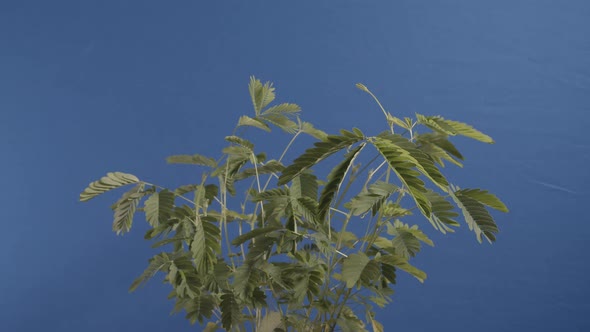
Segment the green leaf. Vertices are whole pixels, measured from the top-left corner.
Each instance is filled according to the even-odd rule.
[[[449,232],[454,232],[454,230],[448,226],[452,226],[457,227],[461,225],[454,219],[460,215],[454,211],[455,207],[452,204],[439,194],[433,191],[429,190],[426,193],[426,198],[430,201],[431,205],[432,212],[429,220],[433,227],[438,230],[444,234],[448,231]]]
[[[262,115],[275,114],[282,114],[289,115],[300,112],[301,110],[299,106],[295,104],[287,103],[283,103],[278,105],[270,107],[263,112],[262,111]]]
[[[256,79],[254,76],[250,76],[249,91],[252,101],[256,116],[260,115],[261,110],[274,100],[275,96],[274,89],[271,82],[267,82],[263,85],[260,80]]]
[[[373,217],[377,213],[383,204],[395,191],[399,189],[396,185],[381,181],[376,181],[367,188],[367,190],[360,193],[351,200],[349,207],[355,216],[363,215],[369,211],[372,211]]]
[[[418,122],[434,130],[451,136],[460,135],[474,139],[482,142],[491,144],[494,143],[493,139],[489,136],[477,130],[468,124],[456,121],[450,120],[445,119],[439,116],[425,116],[420,114],[416,114]]]
[[[186,318],[193,324],[197,321],[202,324],[205,319],[210,319],[216,306],[215,299],[210,295],[202,294],[195,298],[188,301],[184,304],[184,308],[186,312]],[[216,324],[213,323],[214,329],[211,331],[215,331],[217,328]],[[209,325],[207,324],[206,331]]]
[[[428,218],[430,218],[431,210],[430,204],[425,195],[426,189],[424,183],[419,177],[420,173],[414,169],[419,163],[409,152],[395,144],[390,140],[378,137],[375,137],[372,143],[388,162],[390,166],[402,183],[406,186],[421,212]]]
[[[365,143],[364,142],[346,154],[343,161],[331,170],[327,178],[328,180],[321,193],[318,206],[318,219],[322,222],[328,212],[333,199],[337,194],[344,179],[348,171],[353,164],[355,159],[363,148],[365,147]]]
[[[313,174],[305,172],[294,178],[293,179],[289,191],[292,197],[297,198],[307,197],[312,200],[317,201],[318,195],[318,184],[317,177]]]
[[[194,299],[200,296],[201,292],[200,288],[201,284],[201,279],[194,267],[190,258],[183,254],[175,258],[170,265],[168,274],[166,278],[175,288],[176,294],[180,297],[187,297]]]
[[[134,215],[138,204],[145,193],[143,192],[144,183],[140,183],[132,189],[124,194],[114,206],[114,217],[112,229],[116,232],[117,235],[123,234],[129,231],[132,225]]]
[[[331,135],[327,137],[325,141],[318,142],[314,143],[314,147],[307,150],[300,156],[294,160],[293,164],[287,167],[279,178],[278,185],[282,185],[287,183],[308,169],[329,156],[363,139],[363,137],[358,135],[358,134],[345,131],[342,131],[342,136],[337,136]]]
[[[346,288],[352,288],[359,280],[364,269],[370,261],[369,257],[362,252],[357,252],[359,253],[352,254],[345,258],[342,264],[342,279],[346,284]]]
[[[399,255],[387,254],[389,255],[383,255],[375,259],[380,262],[387,265],[394,266],[408,273],[413,276],[421,282],[423,283],[427,276],[425,272],[417,268],[410,264],[406,259]]]
[[[485,190],[477,189],[461,189],[454,193],[457,194],[467,196],[485,205],[500,211],[503,212],[509,212],[509,211],[505,204],[499,199],[494,195]]]
[[[162,253],[150,258],[148,266],[144,272],[134,281],[130,287],[129,291],[132,292],[136,290],[140,285],[146,282],[154,276],[157,272],[162,271],[167,271],[171,263],[170,257],[166,253]]]
[[[245,179],[254,176],[258,173],[258,175],[279,173],[283,171],[285,167],[281,162],[274,160],[269,160],[266,164],[258,166],[255,168],[249,168],[242,171],[234,175],[234,180],[236,181]]]
[[[439,132],[435,132],[433,133],[429,133],[417,135],[415,137],[419,148],[433,157],[446,160],[459,166],[462,167],[462,164],[454,159],[454,157],[460,160],[464,159],[462,155],[452,143],[447,139],[447,135]]]
[[[144,210],[146,214],[146,218],[148,222],[152,227],[156,227],[162,222],[164,222],[170,218],[174,206],[175,194],[167,190],[163,190],[153,194],[145,201],[145,205]]]
[[[469,229],[475,232],[478,242],[482,243],[482,235],[491,243],[496,239],[495,234],[499,231],[495,222],[483,204],[469,196],[465,195],[460,192],[453,192],[452,189],[449,193],[457,205],[463,213],[465,220],[469,227]]]
[[[318,216],[318,205],[317,201],[311,198],[303,196],[297,199],[292,199],[290,202],[292,206],[294,211],[298,216],[302,216],[308,221],[315,224],[319,223],[321,219]]]
[[[342,332],[367,332],[364,324],[354,313],[348,306],[344,306],[340,314],[337,319],[337,324]]]
[[[203,156],[198,154],[192,155],[175,155],[167,157],[167,162],[173,164],[189,164],[205,166],[213,168],[217,167],[217,162],[212,158]]]
[[[393,225],[388,224],[387,234],[395,236],[392,241],[392,245],[396,252],[406,259],[413,257],[420,251],[421,247],[420,241],[433,247],[433,242],[421,231],[419,230],[417,224],[411,227],[408,225],[396,220]]]
[[[283,188],[273,188],[275,189],[271,189],[258,193],[254,191],[250,192],[251,197],[253,202],[269,201],[277,198],[284,199],[288,199],[289,197],[289,192],[287,189]]]
[[[262,235],[282,229],[284,227],[280,226],[276,225],[277,226],[269,226],[258,228],[256,228],[233,239],[231,243],[235,246],[239,246],[247,241]]]
[[[193,240],[191,243],[190,247],[197,269],[201,273],[206,274],[214,266],[217,261],[217,254],[221,249],[221,236],[219,227],[212,222],[206,217],[200,217],[196,215],[194,220],[195,232]]]
[[[252,118],[244,115],[239,118],[238,125],[236,126],[250,126],[258,128],[268,132],[272,131],[271,130],[269,126],[261,120],[256,118]]]
[[[299,128],[299,125],[287,116],[281,114],[272,113],[262,114],[257,118],[265,122],[270,123],[278,127],[284,131],[288,133],[292,134],[296,133]]]
[[[424,175],[442,190],[446,191],[449,184],[438,168],[434,163],[434,161],[430,156],[419,149],[416,144],[415,144],[406,138],[400,135],[387,133],[379,135],[380,138],[385,138],[398,147],[408,152],[416,163],[415,168]]]
[[[301,132],[305,133],[319,140],[324,141],[326,140],[328,135],[323,131],[319,129],[316,129],[311,123],[307,122],[301,122],[301,126],[300,127]]]
[[[87,188],[86,187],[79,197],[80,201],[87,201],[107,191],[123,186],[134,183],[138,183],[140,180],[136,177],[134,175],[120,172],[110,172],[105,176],[100,179],[100,180],[90,183]]]
[[[237,326],[241,320],[241,310],[235,296],[231,290],[226,290],[221,296],[221,301],[220,305],[222,316],[221,318],[223,327],[226,331],[230,331],[233,326]]]
[[[177,195],[183,195],[189,192],[194,192],[198,190],[202,187],[202,184],[191,184],[189,185],[184,185],[177,188],[174,192]],[[216,185],[212,184],[207,184],[209,185],[205,185],[205,198],[211,201],[218,195],[219,188]]]
[[[243,138],[236,136],[227,136],[226,135],[225,140],[231,143],[233,143],[248,149],[251,152],[253,152],[254,148],[254,144],[247,140]]]

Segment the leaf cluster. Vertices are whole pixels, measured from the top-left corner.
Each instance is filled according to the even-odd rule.
[[[507,207],[494,195],[482,189],[462,189],[448,180],[442,172],[445,161],[461,167],[464,157],[450,141],[450,137],[460,135],[486,143],[494,143],[491,138],[467,124],[434,116],[416,115],[416,119],[397,118],[389,114],[364,84],[357,87],[373,96],[385,115],[388,131],[370,137],[356,128],[330,136],[299,118],[300,107],[292,103],[271,104],[276,97],[272,83],[263,83],[252,77],[248,86],[254,113],[240,117],[236,127],[254,127],[269,132],[275,126],[293,137],[279,158],[267,160],[266,153],[257,152],[254,143],[234,132],[225,138],[226,144],[218,158],[196,154],[176,155],[168,158],[169,163],[190,164],[203,169],[202,181],[168,189],[143,181],[132,174],[113,172],[90,184],[79,196],[83,202],[112,190],[132,186],[114,204],[113,230],[119,235],[130,231],[136,213],[142,211],[150,228],[145,235],[160,252],[150,259],[147,268],[130,286],[131,292],[160,272],[172,289],[169,298],[175,300],[174,312],[184,311],[189,322],[203,324],[206,331],[224,330],[283,331],[383,331],[383,326],[376,320],[373,306],[383,307],[390,303],[400,270],[423,282],[427,274],[410,262],[425,245],[434,246],[433,241],[417,226],[400,221],[417,210],[435,230],[445,233],[455,231],[461,215],[478,240],[495,241],[499,229],[488,209],[508,212]],[[291,146],[302,132],[318,140],[289,164],[282,164]],[[314,172],[327,158],[335,158],[339,161],[322,180]],[[363,153],[371,150],[377,155],[364,165]],[[427,131],[418,134],[419,127]]]

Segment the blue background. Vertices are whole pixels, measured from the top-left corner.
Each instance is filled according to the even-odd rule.
[[[426,248],[415,261],[430,277],[423,285],[408,277],[400,278],[393,304],[377,315],[388,331],[474,331],[586,331],[590,329],[588,241],[590,229],[588,214],[590,143],[586,130],[590,124],[590,1],[472,1],[193,1],[0,1],[0,122],[2,237],[0,244],[0,328],[5,331],[195,331],[181,315],[168,316],[173,303],[164,299],[169,289],[155,281],[133,294],[126,292],[130,283],[142,271],[153,252],[143,240],[144,223],[136,223],[136,231],[119,238],[112,233],[110,203],[118,197],[113,194],[83,204],[76,201],[82,188],[108,171],[126,171],[162,185],[189,183],[200,177],[192,168],[165,165],[165,156],[184,153],[216,154],[240,115],[252,113],[246,84],[250,75],[275,82],[279,101],[297,102],[303,109],[303,118],[330,133],[355,126],[374,134],[384,129],[382,115],[367,95],[353,87],[358,81],[368,85],[394,115],[435,114],[471,123],[498,141],[492,147],[463,139],[456,142],[467,158],[464,170],[448,169],[450,178],[460,186],[486,188],[499,195],[512,209],[508,215],[494,214],[502,230],[495,245],[479,245],[465,226],[451,236],[440,236],[423,220],[419,224],[435,240],[436,248]]]

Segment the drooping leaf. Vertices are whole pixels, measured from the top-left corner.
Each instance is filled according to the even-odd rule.
[[[134,291],[142,284],[146,282],[154,276],[157,272],[162,271],[168,271],[171,261],[170,257],[166,253],[162,253],[150,258],[148,266],[146,269],[132,284],[129,289],[130,293]]]
[[[345,131],[341,131],[341,136],[330,135],[323,141],[314,143],[314,147],[307,150],[300,156],[294,160],[294,162],[284,170],[278,181],[278,185],[282,185],[287,183],[297,176],[327,157],[363,139],[363,136],[359,136],[358,134]]]
[[[416,163],[415,168],[440,188],[445,191],[446,191],[449,184],[438,168],[434,163],[434,161],[430,156],[419,149],[417,145],[401,135],[387,133],[379,135],[380,138],[385,138],[399,148],[407,151]]]
[[[411,156],[409,152],[395,144],[389,140],[377,137],[373,141],[373,143],[378,150],[388,162],[392,169],[400,180],[408,189],[411,195],[421,212],[428,218],[430,218],[431,210],[430,204],[425,195],[426,189],[423,182],[419,177],[420,173],[412,168],[418,166],[418,161]]]
[[[460,192],[454,192],[450,189],[449,193],[462,212],[466,222],[471,230],[475,232],[478,242],[482,243],[482,235],[491,243],[496,240],[495,235],[499,230],[495,222],[483,204],[471,197]]]
[[[234,278],[233,283],[234,290],[236,297],[244,303],[253,303],[253,296],[255,291],[258,287],[261,280],[261,274],[260,270],[255,267],[254,264],[245,263],[236,268],[233,274]]]
[[[439,194],[433,191],[429,190],[426,193],[426,198],[430,201],[431,205],[432,212],[429,220],[433,227],[438,230],[444,234],[448,231],[449,232],[455,232],[450,226],[457,227],[461,225],[454,219],[460,215],[454,211],[455,207],[452,204]]]
[[[194,266],[191,259],[184,253],[172,259],[166,279],[174,286],[176,293],[179,297],[187,297],[194,299],[200,296],[201,292],[200,288],[201,284],[201,279]]]
[[[439,116],[425,116],[420,114],[416,114],[418,122],[434,130],[451,136],[460,135],[467,137],[486,143],[494,143],[493,139],[489,136],[477,130],[468,124],[456,121],[450,120],[445,119]]]
[[[358,252],[350,255],[343,260],[342,267],[342,279],[346,284],[346,288],[352,288],[359,280],[364,269],[370,261],[370,259],[366,254],[362,252]]]
[[[87,201],[107,191],[121,187],[130,184],[134,183],[138,183],[140,181],[135,175],[119,172],[110,172],[105,176],[100,179],[100,180],[90,183],[87,188],[86,187],[79,197],[80,201]]]
[[[317,201],[318,195],[318,184],[317,177],[313,174],[305,172],[298,176],[293,179],[289,191],[292,197],[297,198],[306,197],[312,200]]]
[[[322,219],[318,215],[318,205],[317,201],[311,198],[305,196],[297,199],[292,199],[290,202],[294,212],[299,216],[304,217],[307,221],[315,224],[319,223]]]
[[[363,148],[365,147],[365,143],[363,143],[353,149],[344,156],[344,160],[331,170],[328,176],[328,180],[321,193],[318,206],[318,219],[322,222],[328,212],[332,201],[338,192],[346,174],[354,162],[355,159]]]
[[[185,303],[183,307],[186,312],[186,317],[192,325],[197,321],[202,324],[205,319],[210,319],[216,306],[216,302],[213,296],[206,294],[202,294],[194,299],[189,300]],[[217,328],[215,324],[213,325]]]
[[[235,296],[231,290],[226,290],[221,296],[221,304],[220,302],[222,326],[226,331],[230,331],[233,326],[237,326],[241,320],[241,310]]]
[[[393,253],[391,254],[383,255],[375,259],[376,260],[384,264],[396,267],[408,273],[413,276],[421,282],[423,283],[427,276],[425,272],[419,269],[412,265],[404,258],[397,254]],[[394,252],[396,250],[391,250]],[[391,249],[387,249],[388,251]]]
[[[443,160],[448,161],[460,167],[464,166],[460,162],[455,159],[463,160],[463,157],[453,144],[447,139],[447,135],[441,133],[435,132],[433,133],[429,133],[417,135],[415,136],[418,147],[420,150],[429,155],[440,164],[443,165]]]
[[[112,229],[118,235],[123,234],[129,231],[132,225],[134,215],[138,204],[141,199],[145,194],[143,191],[144,183],[140,183],[122,196],[114,206],[114,217]]]
[[[352,199],[349,205],[349,207],[355,216],[363,215],[369,211],[372,211],[373,217],[381,207],[384,202],[397,190],[399,189],[396,185],[381,181],[377,181],[369,186],[366,191],[361,192]]]
[[[267,82],[263,85],[260,80],[257,79],[253,76],[250,77],[249,90],[256,116],[260,115],[261,110],[274,100],[275,97],[274,88],[270,82]]]
[[[190,164],[210,167],[213,168],[217,167],[217,162],[212,158],[203,156],[198,154],[192,155],[175,155],[167,157],[167,162],[173,164]]]
[[[485,190],[477,189],[462,189],[456,191],[455,194],[467,196],[485,205],[500,211],[503,212],[510,212],[506,206],[498,197],[491,193]]]
[[[145,205],[144,210],[146,214],[146,218],[149,224],[153,227],[157,227],[159,223],[168,220],[172,214],[172,210],[174,205],[175,194],[167,190],[163,190],[153,194],[145,201]]]
[[[190,247],[198,272],[206,274],[214,266],[217,260],[217,254],[221,249],[220,243],[221,239],[220,228],[212,222],[211,218],[207,217],[201,217],[196,214],[194,220],[195,232],[194,237]]]
[[[268,132],[272,131],[271,130],[269,126],[261,120],[256,118],[252,118],[244,115],[239,118],[238,125],[236,126],[250,126],[258,128]]]

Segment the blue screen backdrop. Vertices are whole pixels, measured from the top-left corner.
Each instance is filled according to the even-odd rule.
[[[436,248],[425,248],[415,262],[430,276],[423,285],[409,277],[400,278],[392,306],[377,313],[388,331],[590,331],[590,269],[587,245],[590,234],[590,220],[586,208],[590,198],[590,140],[585,131],[590,125],[590,0],[417,1],[196,1],[4,1],[0,2],[0,122],[2,237],[0,244],[0,331],[196,331],[181,315],[169,316],[173,303],[165,299],[170,288],[155,280],[132,295],[127,290],[132,280],[141,273],[153,252],[142,238],[145,227],[138,223],[136,231],[119,238],[110,230],[112,194],[81,204],[77,195],[90,182],[110,171],[124,171],[166,186],[200,179],[192,168],[166,165],[165,156],[186,153],[216,154],[240,115],[252,112],[246,86],[250,75],[275,82],[279,100],[299,103],[304,118],[330,133],[355,126],[372,133],[384,130],[382,115],[370,98],[354,87],[355,82],[366,83],[394,115],[433,114],[467,122],[495,138],[497,144],[489,146],[466,140],[456,141],[467,159],[463,170],[448,169],[451,178],[460,185],[485,188],[499,195],[512,210],[508,215],[495,214],[501,230],[496,243],[479,245],[464,224],[455,235],[440,236],[424,221],[416,220],[435,242]]]

